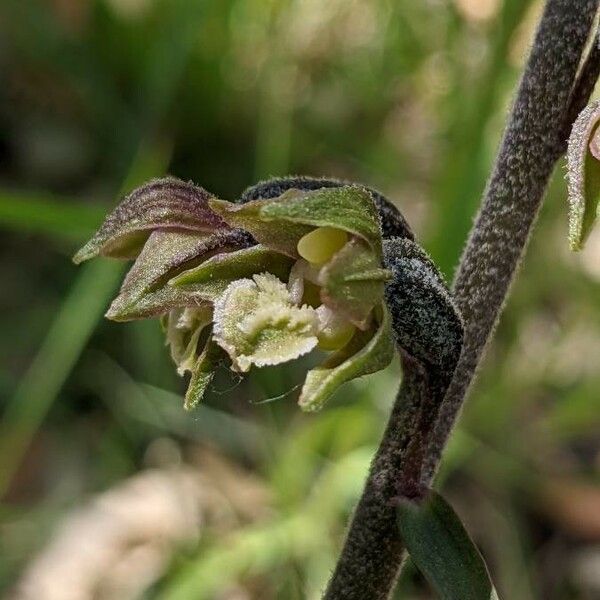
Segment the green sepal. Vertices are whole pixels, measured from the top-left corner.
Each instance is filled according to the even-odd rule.
[[[202,400],[208,388],[214,377],[216,368],[225,355],[222,350],[212,339],[210,335],[202,352],[197,358],[191,372],[191,376],[186,393],[184,403],[184,409],[190,411],[196,408]]]
[[[215,199],[209,201],[210,208],[232,227],[241,228],[251,233],[258,242],[272,249],[298,259],[297,244],[300,239],[316,227],[332,227],[346,231],[365,240],[381,262],[382,255],[381,244],[381,235],[378,212],[370,193],[362,187],[350,185],[333,188],[325,188],[308,191],[292,189],[273,199],[251,201],[241,205]]]
[[[415,564],[432,586],[441,600],[497,600],[498,596],[491,581],[486,565],[480,553],[453,509],[437,492],[429,490],[423,498],[415,499],[400,498],[397,507],[397,521],[401,536],[410,556]]]
[[[371,248],[364,243],[361,239],[353,238],[339,251],[332,258],[321,270],[319,274],[319,282],[321,286],[321,300],[333,310],[342,314],[359,328],[365,330],[368,326],[372,309],[380,303],[383,297],[386,282],[392,274],[387,269],[383,269]]]
[[[143,246],[151,231],[158,229],[207,232],[225,228],[225,223],[208,207],[208,200],[213,196],[201,187],[170,177],[150,181],[127,195],[107,217],[95,235],[73,256],[73,261],[77,264],[99,255],[127,259],[135,258]]]
[[[165,313],[174,308],[195,303],[187,290],[174,288],[166,285],[167,280],[187,265],[196,264],[214,244],[213,236],[209,234],[182,232],[156,231],[151,234],[142,251],[129,271],[118,295],[112,303],[106,315],[110,320],[123,321],[154,317]]]
[[[205,261],[198,266],[184,272],[170,281],[169,285],[195,295],[195,296],[214,302],[234,280],[248,278],[257,273],[268,272],[281,279],[287,280],[293,262],[290,258],[259,244],[251,247],[227,253],[220,253]]]
[[[599,144],[593,139],[600,135],[599,123],[600,119],[600,102],[594,102],[587,106],[581,113],[574,123],[568,144],[567,159],[567,167],[569,202],[569,241],[572,250],[577,251],[582,249],[589,235],[600,212],[600,156],[593,154],[590,149],[590,143]]]
[[[330,356],[323,364],[308,372],[300,395],[299,404],[304,411],[315,411],[320,410],[329,397],[343,384],[358,377],[376,372],[387,367],[392,360],[395,350],[392,334],[390,318],[386,306],[382,304],[379,315],[380,323],[373,323],[368,331],[357,331],[348,344]]]
[[[333,188],[323,188],[311,191],[289,190],[276,199],[266,202],[260,209],[260,218],[266,221],[288,222],[316,227],[330,227],[341,229],[361,238],[367,242],[381,263],[382,256],[380,222],[376,207],[370,193],[360,186],[349,185]]]
[[[216,213],[230,226],[242,229],[248,232],[262,245],[293,258],[299,258],[297,247],[298,241],[313,229],[309,226],[282,220],[276,224],[267,221],[261,216],[262,208],[278,200],[261,200],[253,201],[240,205],[221,200],[214,199],[210,201],[210,208]]]

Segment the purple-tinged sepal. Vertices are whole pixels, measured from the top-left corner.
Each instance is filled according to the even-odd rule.
[[[73,260],[77,264],[99,255],[125,259],[135,258],[153,230],[208,232],[219,229],[228,228],[221,218],[209,208],[208,202],[212,197],[206,190],[190,182],[186,182],[172,177],[156,179],[136,189],[122,200],[108,216],[96,234],[75,255]]]

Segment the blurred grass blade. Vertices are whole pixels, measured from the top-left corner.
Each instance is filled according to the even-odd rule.
[[[484,560],[451,506],[436,492],[430,491],[422,501],[401,500],[397,508],[397,522],[406,547],[413,561],[434,588],[441,600],[497,600],[498,596],[491,582]]]
[[[106,211],[105,207],[97,205],[84,205],[75,200],[61,200],[51,196],[42,194],[27,194],[22,192],[0,191],[0,227],[21,232],[49,234],[75,241],[83,240],[91,236],[102,221]]]
[[[87,266],[77,278],[54,320],[40,349],[6,409],[1,429],[0,442],[0,499],[4,494],[5,490],[38,428],[67,377],[106,307],[109,299],[117,287],[123,271],[123,265],[99,261]]]
[[[0,498],[2,498],[32,439],[86,344],[121,280],[125,265],[98,261],[82,269],[57,314],[37,354],[11,400],[7,404],[0,430]],[[122,193],[148,178],[162,173],[169,161],[170,147],[164,144],[147,145],[143,142],[123,186]]]
[[[117,363],[104,353],[91,350],[86,356],[84,371],[88,384],[106,404],[115,419],[127,433],[142,438],[146,430],[167,435],[174,435],[196,442],[210,442],[236,456],[248,458],[260,451],[264,442],[266,433],[262,427],[246,419],[237,417],[225,411],[210,407],[204,404],[198,406],[192,416],[181,409],[182,398],[180,394],[137,381]]]
[[[84,269],[79,275],[56,317],[38,353],[12,399],[7,405],[0,431],[0,498],[2,497],[32,438],[83,349],[122,275],[122,266],[100,262]],[[177,0],[173,5],[169,20],[161,26],[161,39],[151,44],[152,58],[142,84],[143,96],[152,100],[146,104],[146,114],[142,124],[134,136],[133,159],[123,180],[120,195],[124,194],[151,177],[162,175],[170,160],[171,147],[160,142],[156,144],[144,137],[145,132],[152,132],[168,106],[182,78],[205,6],[204,2],[190,3],[184,0]]]

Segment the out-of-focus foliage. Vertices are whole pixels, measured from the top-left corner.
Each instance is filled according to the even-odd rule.
[[[117,266],[100,261],[77,271],[68,258],[122,193],[143,181],[166,172],[195,181],[228,200],[262,177],[292,173],[346,177],[377,188],[396,202],[448,277],[456,263],[484,185],[541,2],[517,0],[2,0],[0,7],[0,213],[1,238],[0,391],[3,417],[0,436],[0,587],[7,592],[62,538],[73,513],[99,493],[98,502],[113,501],[145,469],[197,471],[202,482],[173,488],[182,503],[195,503],[190,522],[164,531],[148,528],[137,556],[128,544],[128,586],[117,567],[104,570],[97,597],[146,598],[317,598],[337,555],[345,524],[382,429],[399,376],[397,363],[384,373],[344,388],[321,415],[300,414],[293,398],[307,366],[259,371],[241,384],[220,373],[205,405],[191,417],[180,408],[184,384],[174,374],[156,322],[139,322],[117,327],[100,318],[122,275]],[[568,253],[564,171],[558,169],[526,261],[462,421],[446,456],[440,482],[489,562],[500,596],[517,600],[596,599],[600,591],[600,233],[593,232],[583,253]],[[431,597],[423,581],[409,569],[399,587],[398,598]],[[136,500],[156,522],[170,514],[143,497]],[[198,489],[220,490],[212,504]],[[76,538],[70,557],[82,549]]]

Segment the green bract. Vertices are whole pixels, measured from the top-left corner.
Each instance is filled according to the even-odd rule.
[[[106,316],[119,321],[160,316],[171,353],[179,374],[192,374],[185,400],[186,409],[198,404],[213,379],[215,368],[224,363],[237,372],[291,361],[318,347],[331,353],[324,363],[308,373],[298,402],[304,410],[318,410],[343,382],[380,370],[389,364],[394,352],[388,312],[383,299],[385,282],[391,274],[382,267],[382,244],[378,213],[370,193],[361,187],[352,185],[306,191],[291,189],[274,198],[254,200],[240,205],[217,199],[196,185],[169,178],[149,183],[133,192],[110,214],[96,235],[73,258],[77,263],[98,255],[136,259]]]
[[[573,126],[568,145],[567,160],[568,189],[569,193],[569,240],[572,249],[576,251],[581,250],[594,225],[600,211],[600,102],[594,102],[586,107],[578,117]]]

